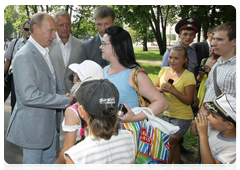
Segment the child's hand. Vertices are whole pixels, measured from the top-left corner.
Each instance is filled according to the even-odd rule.
[[[208,126],[208,122],[207,117],[205,114],[199,114],[195,117],[195,121],[197,128],[198,133],[200,137],[204,137],[203,136],[207,137]]]
[[[173,93],[175,89],[174,85],[173,85],[169,83],[163,83],[161,86],[162,91],[164,92],[168,92]]]

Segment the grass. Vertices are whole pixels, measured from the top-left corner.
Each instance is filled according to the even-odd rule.
[[[135,56],[137,60],[147,60],[158,61],[162,61],[163,56],[161,55],[159,55],[159,50],[156,50],[142,51],[142,48],[134,48]],[[193,152],[192,156],[195,158],[197,163],[197,147],[198,143],[197,141],[197,137],[191,134],[190,129],[189,129],[184,136],[184,141],[183,146],[188,150]],[[155,86],[155,84],[157,80],[161,65],[160,64],[140,63],[142,62],[138,63],[145,69],[153,83]]]
[[[139,60],[147,60],[158,61],[162,61],[163,56],[161,55],[160,54],[159,50],[154,50],[142,51],[142,48],[138,47],[135,47],[134,50],[136,59]]]
[[[160,64],[155,64],[143,63],[139,63],[141,66],[142,67],[145,69],[148,74],[148,75],[152,81],[154,85],[155,85],[155,84],[157,80],[160,69],[161,64],[160,66]]]
[[[163,56],[161,55],[160,54],[159,50],[156,50],[142,51],[142,48],[138,47],[135,47],[134,49],[136,60],[145,60],[158,61],[162,61]],[[138,63],[145,69],[153,83],[154,84],[156,83],[158,76],[158,74],[160,70],[161,65],[159,64],[140,63],[142,62]]]

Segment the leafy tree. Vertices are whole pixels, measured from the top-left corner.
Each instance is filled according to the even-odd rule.
[[[197,18],[201,21],[201,25],[204,33],[204,38],[207,39],[207,31],[210,26],[216,25],[220,25],[221,23],[228,22],[235,22],[236,20],[236,10],[233,6],[229,5],[187,5],[183,5],[179,7],[181,8],[179,15],[179,16],[183,18],[188,17],[193,17]],[[199,33],[198,42],[200,39],[200,35]]]
[[[10,38],[12,33],[16,31],[14,28],[13,24],[11,23],[14,23],[17,17],[17,13],[13,5],[11,5],[7,6],[4,10],[4,40],[7,40],[5,39]]]

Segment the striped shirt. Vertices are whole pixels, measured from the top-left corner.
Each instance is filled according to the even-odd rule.
[[[108,140],[101,139],[99,140],[93,140],[91,136],[86,137],[83,141],[74,146],[64,153],[64,156],[68,155],[74,163],[75,164],[126,164],[130,164],[134,163],[135,159],[135,145],[133,136],[131,132],[126,130],[119,130],[119,132],[117,136],[113,136]]]
[[[214,87],[213,72],[216,66],[217,71],[216,73],[217,79],[216,77],[217,83],[222,93],[225,93],[230,95],[234,97],[236,97],[236,56],[235,56],[224,62],[222,62],[222,57],[219,57],[217,61],[212,68],[210,72],[207,80],[204,86],[207,88],[203,102],[212,101],[217,98],[216,97]]]

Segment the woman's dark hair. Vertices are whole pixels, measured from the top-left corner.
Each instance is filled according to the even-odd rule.
[[[114,108],[104,109],[104,114],[106,115],[111,113],[114,112],[114,113],[112,116],[108,117],[98,117],[89,114],[89,122],[88,126],[91,127],[91,131],[98,141],[99,138],[105,139],[103,140],[108,140],[110,139],[112,135],[118,135],[118,130],[120,129],[120,125],[118,120],[119,120],[117,116],[116,115],[116,111],[112,109]]]
[[[121,27],[117,26],[111,26],[105,30],[105,33],[109,35],[110,41],[117,57],[118,57],[120,63],[124,66],[128,68],[130,68],[135,65],[140,66],[136,61],[131,37],[129,33]]]

